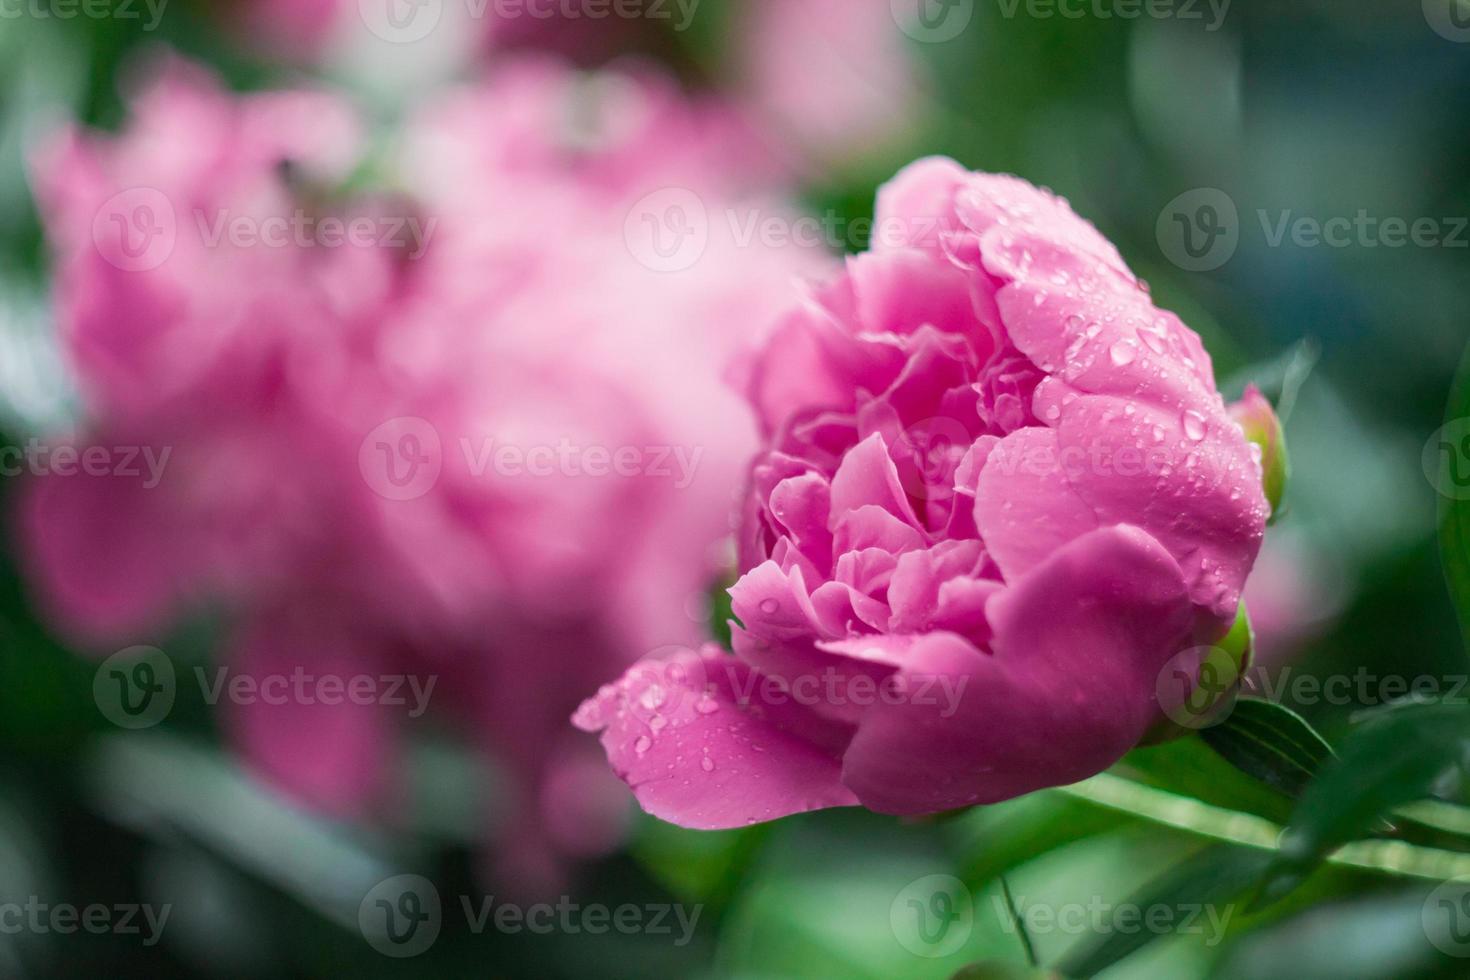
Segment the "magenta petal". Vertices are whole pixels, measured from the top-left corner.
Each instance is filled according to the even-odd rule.
[[[864,254],[848,259],[848,271],[862,318],[861,329],[873,333],[888,332],[908,335],[927,325],[947,334],[961,336],[982,336],[971,299],[968,279],[959,269],[935,263],[926,253],[913,250]]]
[[[224,681],[221,698],[234,739],[251,767],[264,779],[307,805],[337,815],[349,815],[370,804],[383,786],[393,739],[386,705],[358,703],[331,690],[347,691],[353,677],[376,676],[374,657],[347,628],[324,621],[319,611],[298,610],[263,618],[249,625],[237,640],[226,667],[206,676],[207,686]],[[247,700],[232,700],[228,692],[231,680],[249,678],[257,692]],[[293,671],[307,679],[307,698],[295,695]]]
[[[954,634],[932,632],[913,643],[896,678],[905,697],[878,701],[864,717],[844,759],[844,780],[869,808],[890,813],[924,813],[1002,800],[1042,788],[1070,783],[1103,770],[1135,745],[1156,718],[1155,690],[1158,672],[1187,640],[1192,611],[1177,564],[1159,544],[1137,528],[1115,527],[1097,530],[1065,546],[988,604],[994,630],[991,656]]]
[[[876,204],[874,250],[881,251],[895,247],[922,247],[937,251],[943,231],[958,226],[954,211],[954,199],[957,191],[970,176],[968,171],[952,159],[936,156],[920,159],[908,165],[878,190]]]
[[[1121,523],[1149,528],[1179,563],[1194,600],[1226,624],[1233,621],[1239,597],[1263,538],[1268,513],[1257,466],[1241,431],[1214,400],[1182,413],[1109,396],[1083,396],[1066,408],[1058,431],[1062,447],[1096,463],[1068,469],[1073,488],[1105,524]]]
[[[815,809],[857,804],[855,796],[841,784],[839,755],[845,731],[820,720],[799,704],[747,697],[762,680],[750,667],[711,646],[697,654],[687,651],[670,662],[677,670],[646,660],[583,705],[572,720],[585,731],[599,731],[612,768],[630,785],[644,810],[663,819],[691,829],[726,829]]]
[[[1047,558],[1057,548],[1098,527],[1098,517],[1071,485],[1065,473],[1058,434],[1052,429],[1026,428],[1007,435],[989,454],[980,475],[975,502],[975,519],[983,541],[1008,582],[1013,582]]]
[[[833,478],[831,490],[831,508],[833,514],[840,515],[866,505],[877,505],[916,529],[921,526],[901,483],[898,472],[881,435],[875,433],[850,451],[843,459]]]
[[[87,640],[110,640],[158,627],[167,617],[193,567],[178,539],[163,486],[145,487],[141,479],[77,474],[66,476],[50,474],[33,478],[25,488],[20,507],[20,533],[26,541],[34,576],[44,589],[44,602],[55,607],[56,617]]]

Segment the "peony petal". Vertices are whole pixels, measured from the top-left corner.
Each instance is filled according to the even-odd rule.
[[[1103,770],[1136,744],[1156,717],[1156,674],[1187,639],[1192,613],[1177,564],[1158,543],[1137,528],[1116,527],[1097,530],[1063,547],[988,605],[995,632],[992,657],[953,633],[928,633],[909,649],[895,678],[902,697],[879,699],[863,718],[844,759],[843,778],[868,808],[890,813],[917,814],[1003,800],[1042,788],[1070,783]]]
[[[1104,524],[1120,523],[1149,528],[1180,564],[1195,603],[1211,611],[1226,628],[1234,620],[1236,605],[1263,538],[1268,512],[1257,469],[1241,430],[1222,412],[1176,412],[1109,396],[1083,396],[1065,408],[1058,433],[1062,449],[1088,464],[1066,469],[1073,488]]]
[[[240,702],[223,695],[226,723],[248,764],[266,781],[308,805],[337,816],[352,815],[371,802],[384,786],[394,738],[386,704],[360,704],[345,695],[318,694],[324,682],[346,693],[353,678],[375,673],[377,652],[352,630],[315,607],[272,613],[250,622],[236,639],[226,666],[217,669],[209,684],[223,682],[227,693],[233,678],[249,678],[258,693]],[[294,688],[293,673],[307,679],[304,698]]]
[[[1059,437],[1050,429],[1026,428],[1010,434],[991,451],[980,474],[975,501],[975,520],[986,547],[1008,581],[1013,583],[1043,561],[1059,547],[1099,527],[1099,519],[1066,478]]]
[[[848,734],[844,727],[821,721],[804,706],[747,693],[759,689],[761,678],[750,667],[712,647],[675,658],[683,668],[675,680],[645,662],[580,708],[573,721],[585,731],[602,731],[601,740],[615,771],[630,785],[643,808],[658,817],[692,829],[726,829],[825,807],[856,805],[856,797],[840,783],[840,749]]]
[[[51,473],[35,477],[25,486],[19,507],[20,533],[25,540],[33,577],[43,589],[43,602],[55,608],[55,618],[89,642],[105,642],[162,628],[194,571],[194,554],[184,547],[164,485],[148,487],[143,477],[94,476],[79,472],[71,475]]]
[[[833,515],[841,515],[866,505],[877,505],[916,529],[922,527],[902,486],[896,467],[881,435],[875,433],[853,448],[844,458],[832,480],[831,505]]]

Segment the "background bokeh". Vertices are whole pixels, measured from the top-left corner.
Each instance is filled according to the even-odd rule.
[[[1421,463],[1470,332],[1470,9],[1449,1],[1153,4],[966,1],[934,7],[965,22],[952,34],[899,29],[899,14],[859,15],[869,0],[810,5],[803,24],[764,24],[743,0],[701,0],[685,31],[660,23],[569,23],[470,44],[468,54],[425,43],[358,48],[270,18],[247,1],[171,0],[151,30],[119,0],[67,18],[52,4],[0,3],[0,440],[12,445],[55,428],[75,407],[51,332],[49,256],[29,187],[26,153],[61,119],[114,128],[125,118],[118,81],[157,44],[208,64],[241,91],[325,78],[383,121],[443,81],[522,46],[556,50],[589,68],[633,52],[662,64],[692,91],[750,99],[767,140],[792,156],[802,206],[845,223],[869,216],[876,185],[912,157],[943,152],[976,169],[1013,172],[1058,191],[1113,240],[1156,297],[1202,335],[1227,398],[1254,380],[1278,403],[1293,453],[1288,513],[1273,528],[1249,593],[1267,676],[1464,676],[1464,650],[1444,584],[1435,536],[1436,492]],[[212,711],[187,684],[165,723],[133,733],[112,725],[92,700],[96,661],[70,649],[39,611],[11,541],[0,553],[0,902],[172,904],[171,919],[154,945],[135,935],[0,929],[0,976],[538,976],[940,977],[980,958],[1023,961],[996,884],[1002,870],[1021,905],[1115,904],[1171,873],[1183,880],[1172,903],[1211,902],[1190,893],[1235,852],[1145,813],[1057,790],[934,822],[905,823],[858,812],[824,812],[741,831],[698,834],[639,817],[626,846],[577,870],[563,899],[583,905],[666,904],[701,910],[692,935],[473,930],[459,900],[500,894],[481,857],[497,775],[430,725],[410,732],[411,815],[391,826],[318,816],[253,781],[232,758]],[[1226,930],[1164,935],[1103,975],[1256,978],[1463,976],[1466,960],[1445,959],[1426,941],[1420,913],[1433,882],[1330,869],[1286,902],[1254,915],[1235,905]],[[444,903],[443,929],[431,950],[409,960],[380,956],[357,930],[358,903],[376,882],[405,872],[432,879]],[[903,913],[929,875],[955,875],[973,898],[961,942],[936,945],[914,935]],[[1337,244],[1294,235],[1295,223],[1357,217],[1435,222],[1436,243],[1391,243],[1359,221]],[[1169,746],[1138,752],[1142,777],[1183,769],[1221,793],[1233,774]],[[1282,697],[1334,741],[1365,704],[1292,697]],[[215,637],[206,621],[183,628],[165,646],[181,664],[208,663]],[[1043,963],[1098,934],[1059,928],[1032,935]],[[1287,802],[1265,797],[1258,810],[1282,818]]]

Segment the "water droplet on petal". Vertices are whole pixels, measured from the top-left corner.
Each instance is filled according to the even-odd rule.
[[[713,760],[707,756],[701,759],[701,769],[705,772],[712,772],[715,768],[715,764]]]
[[[1137,356],[1137,349],[1131,341],[1121,340],[1114,343],[1110,349],[1110,357],[1114,365],[1121,367],[1131,363]]]
[[[760,601],[759,606],[760,611],[768,615],[774,614],[779,611],[780,605],[779,601],[773,598],[767,598]]]
[[[641,757],[646,753],[651,746],[651,739],[647,736],[640,735],[634,742],[634,750],[637,755]]]
[[[1182,423],[1186,437],[1193,441],[1200,441],[1205,437],[1207,427],[1205,419],[1198,413],[1192,410],[1188,410],[1183,414]]]

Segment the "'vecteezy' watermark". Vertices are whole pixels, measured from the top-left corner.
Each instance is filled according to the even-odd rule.
[[[1017,919],[1029,935],[1133,935],[1138,934],[1194,936],[1202,937],[1204,947],[1213,948],[1223,940],[1236,909],[1234,904],[1218,905],[1211,903],[1155,903],[1144,905],[1132,902],[1113,902],[1096,895],[1083,902],[1050,903],[1030,901],[1023,893],[1015,895],[1015,919],[1002,896],[992,896],[992,908],[1002,928],[1010,934],[1017,930]]]
[[[1458,43],[1470,43],[1470,0],[1423,0],[1423,12],[1429,26],[1440,36],[1450,41]]]
[[[1434,433],[1425,445],[1422,456],[1423,469],[1430,484],[1444,497],[1454,500],[1470,500],[1470,418],[1459,418],[1451,421]]]
[[[1461,876],[1443,882],[1430,893],[1422,907],[1421,921],[1426,937],[1438,950],[1453,957],[1470,958],[1470,876]]]
[[[114,724],[126,729],[138,729],[150,727],[162,721],[172,709],[176,695],[176,677],[172,661],[159,648],[148,646],[133,646],[115,653],[100,664],[94,676],[93,687],[94,702],[103,716]]]
[[[472,934],[479,935],[489,931],[505,934],[555,935],[602,934],[644,935],[668,938],[674,946],[682,947],[691,942],[704,906],[675,903],[625,903],[613,906],[597,903],[581,903],[564,894],[555,901],[522,904],[497,900],[494,896],[461,895],[452,906]],[[374,886],[360,902],[358,920],[361,933],[370,946],[387,957],[406,958],[426,952],[438,938],[447,913],[436,886],[420,875],[404,874],[387,879]]]
[[[922,43],[943,43],[957,38],[971,24],[975,11],[975,0],[890,0],[890,11],[895,22],[903,32],[911,38]]]
[[[205,703],[212,706],[224,701],[241,706],[375,706],[404,709],[408,718],[418,718],[426,712],[439,677],[399,673],[365,674],[316,673],[300,665],[288,671],[249,673],[222,666],[211,670],[196,665],[191,672]],[[103,716],[120,727],[134,729],[148,728],[164,720],[173,708],[178,692],[177,674],[171,659],[156,647],[136,646],[115,653],[98,666],[93,683],[93,698]]]
[[[1013,19],[1020,15],[1039,20],[1058,18],[1070,20],[1088,19],[1101,21],[1150,19],[1155,20],[1176,20],[1186,22],[1202,21],[1205,32],[1218,31],[1228,15],[1232,0],[996,0],[1004,18]]]
[[[1324,216],[1298,213],[1292,209],[1271,210],[1262,208],[1254,212],[1262,243],[1269,248],[1331,249],[1470,248],[1470,218],[1458,215],[1445,217],[1380,215],[1360,207],[1355,213]],[[1156,237],[1161,251],[1169,261],[1185,271],[1202,272],[1220,268],[1234,256],[1245,231],[1234,199],[1218,188],[1194,188],[1175,197],[1161,211],[1156,224]]]
[[[482,22],[488,19],[497,22],[511,22],[523,20],[573,22],[577,21],[638,20],[660,23],[677,32],[687,31],[695,19],[701,0],[358,0],[358,12],[363,23],[372,34],[389,43],[410,44],[426,39],[444,22],[460,25],[465,21]],[[452,4],[459,7],[446,19],[446,9]]]
[[[945,874],[934,874],[913,881],[901,890],[890,905],[890,928],[902,947],[915,955],[927,958],[942,958],[957,952],[969,940],[974,924],[974,904],[969,890],[959,878]]]
[[[565,436],[554,443],[519,444],[488,437],[477,439],[462,437],[455,441],[465,473],[476,481],[491,476],[510,479],[583,478],[593,479],[644,478],[669,481],[675,490],[686,490],[694,481],[703,456],[703,447],[656,444],[611,446],[578,443]],[[409,500],[424,496],[436,486],[446,462],[443,441],[436,426],[420,417],[399,417],[378,425],[365,437],[359,448],[359,471],[370,488],[388,500]]]
[[[34,437],[19,445],[0,445],[0,477],[16,477],[21,475],[70,477],[80,475],[99,478],[112,477],[142,480],[143,489],[155,489],[161,482],[172,452],[172,446],[108,445],[79,446],[71,443],[48,444]]]
[[[318,213],[300,208],[277,214],[239,214],[228,208],[189,210],[184,221],[168,195],[152,187],[135,187],[119,192],[103,203],[94,216],[92,231],[94,245],[103,259],[123,271],[144,272],[159,268],[179,250],[181,236],[192,236],[191,240],[204,249],[396,249],[415,261],[426,253],[439,220],[414,214],[352,214]]]
[[[0,21],[22,19],[47,20],[71,20],[79,18],[94,20],[141,21],[140,29],[145,32],[157,30],[169,0],[0,0]]]
[[[83,932],[95,935],[139,936],[144,947],[152,947],[158,943],[172,911],[171,902],[156,906],[148,903],[90,904],[80,906],[69,903],[49,903],[32,894],[23,902],[0,902],[0,935],[43,934],[70,935]]]

